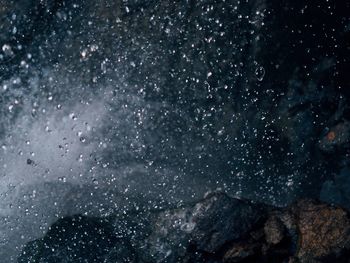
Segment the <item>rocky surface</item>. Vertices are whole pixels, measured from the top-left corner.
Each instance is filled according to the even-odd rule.
[[[103,219],[80,216],[68,217],[61,219],[54,224],[43,238],[29,243],[23,251],[17,262],[103,262],[107,263],[118,262],[217,262],[231,263],[236,262],[274,262],[278,263],[291,262],[309,263],[314,262],[350,262],[350,216],[347,211],[339,207],[329,205],[312,200],[301,200],[285,208],[276,208],[232,198],[222,193],[211,193],[198,203],[188,206],[162,211],[155,211],[151,212],[139,211],[135,214],[123,217],[115,215]]]

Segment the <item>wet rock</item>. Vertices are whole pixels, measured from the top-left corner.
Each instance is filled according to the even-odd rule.
[[[337,262],[348,262],[349,254],[350,242],[349,228],[350,230],[350,218],[348,213],[342,208],[336,207],[310,200],[302,200],[287,209],[275,209],[267,214],[270,214],[263,227],[264,237],[257,240],[253,240],[246,237],[239,242],[234,242],[226,252],[223,258],[225,262],[308,262],[331,262],[328,260],[337,260]]]
[[[116,245],[123,246],[122,242],[117,243],[117,239],[114,234],[111,225],[105,219],[91,218],[77,215],[79,216],[68,217],[58,220],[50,229],[44,238],[29,243],[23,251],[21,256],[19,257],[18,262],[28,263],[32,262],[102,262],[105,255],[111,251]]]
[[[241,261],[249,259],[249,257],[252,257],[258,253],[260,247],[259,244],[236,244],[226,252],[223,258],[223,263],[228,263],[241,262]]]
[[[260,219],[263,215],[258,207],[248,202],[236,199],[232,199],[223,194],[212,194],[196,205],[192,211],[192,221],[194,224],[194,228],[191,234],[192,240],[200,250],[211,252],[218,250],[223,244],[231,240],[237,239],[247,233]]]
[[[79,216],[69,217],[60,220],[52,226],[44,238],[28,243],[17,262],[66,262],[73,259],[75,263],[95,260],[106,263],[115,262],[162,262],[173,263],[184,262],[228,263],[232,262],[251,263],[257,262],[282,263],[325,263],[330,261],[347,263],[350,255],[350,216],[344,209],[311,200],[301,200],[286,208],[275,208],[232,198],[222,193],[211,193],[205,198],[195,204],[178,208],[134,214],[130,211],[130,215],[116,214],[108,219],[91,218]]]
[[[350,248],[350,219],[348,213],[344,210],[338,207],[334,207],[308,200],[304,200],[299,202],[292,208],[297,216],[298,220],[299,238],[299,247],[297,252],[297,256],[301,262],[310,262],[310,260],[315,260],[325,258],[332,256],[335,258],[340,257],[344,252]]]
[[[277,244],[281,242],[285,235],[285,227],[279,218],[275,216],[271,216],[267,221],[264,226],[264,231],[266,240],[268,244],[276,245]]]
[[[239,238],[247,233],[263,216],[262,209],[254,205],[249,202],[231,198],[224,194],[218,193],[208,194],[206,198],[193,206],[179,209],[166,211],[158,215],[154,221],[152,233],[147,241],[147,250],[148,258],[161,262],[173,262],[184,257],[189,249],[209,253],[214,253],[219,250],[225,243]]]
[[[310,200],[302,200],[285,209],[274,209],[267,212],[268,216],[262,228],[264,234],[263,237],[250,235],[241,237],[240,241],[233,242],[223,257],[224,262],[307,262],[329,262],[334,259],[337,262],[348,262],[350,251],[350,237],[349,233],[350,225],[350,218],[348,212],[341,208]]]

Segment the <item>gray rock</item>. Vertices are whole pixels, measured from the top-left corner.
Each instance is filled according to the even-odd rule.
[[[240,238],[249,231],[264,215],[263,210],[254,205],[249,202],[231,198],[224,194],[220,193],[211,193],[204,199],[193,206],[171,210],[164,211],[156,216],[152,225],[152,233],[146,241],[145,253],[144,253],[146,261],[163,262],[177,262],[181,259],[183,260],[187,252],[190,248],[195,251],[200,251],[206,253],[213,253],[221,248],[227,242]]]

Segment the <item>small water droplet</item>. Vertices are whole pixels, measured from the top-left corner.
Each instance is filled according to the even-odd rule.
[[[74,113],[70,113],[69,116],[72,120],[77,120],[77,118],[75,114]]]
[[[57,179],[61,182],[65,182],[64,183],[67,181],[66,177],[60,177]]]
[[[264,67],[260,66],[255,70],[255,74],[258,80],[258,81],[262,81],[263,80],[265,75],[265,71]]]
[[[6,53],[7,52],[12,52],[12,49],[10,45],[6,44],[5,43],[2,47],[2,51]]]

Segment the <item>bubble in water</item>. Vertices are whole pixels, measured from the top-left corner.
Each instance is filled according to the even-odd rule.
[[[265,75],[265,71],[264,67],[260,66],[255,70],[255,74],[258,80],[258,81],[262,81],[263,80]]]

